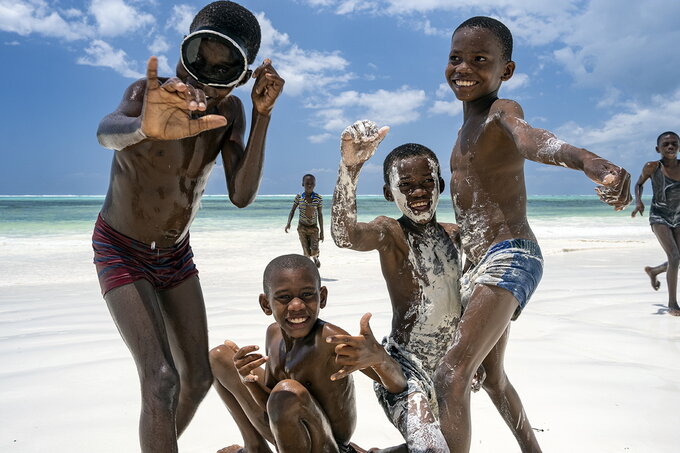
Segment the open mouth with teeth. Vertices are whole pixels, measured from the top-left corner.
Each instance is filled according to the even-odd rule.
[[[477,81],[465,80],[454,80],[454,84],[459,87],[469,87],[477,84],[478,83]]]
[[[419,200],[421,201],[416,201],[408,203],[408,207],[414,212],[417,213],[421,213],[429,211],[431,204],[429,200]]]
[[[286,319],[286,321],[289,327],[293,329],[298,329],[303,328],[309,319],[310,319],[309,316],[296,316],[294,317],[290,317]]]

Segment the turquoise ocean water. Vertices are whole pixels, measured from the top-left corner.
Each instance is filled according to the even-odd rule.
[[[103,196],[0,196],[0,237],[6,238],[48,235],[79,234],[91,232],[93,224],[103,202]],[[238,209],[231,204],[226,196],[204,196],[199,213],[192,227],[192,231],[256,229],[266,230],[284,228],[294,195],[268,195],[258,197],[254,203],[243,209]],[[639,227],[647,224],[647,219],[630,219],[631,207],[622,212],[617,212],[600,202],[596,196],[531,196],[528,201],[528,215],[532,225],[547,226],[554,225],[594,227],[604,222],[614,228]],[[393,204],[386,201],[381,196],[365,195],[358,197],[359,221],[368,221],[379,215],[398,216],[399,212]],[[454,222],[450,197],[443,197],[440,202],[438,210],[438,220],[444,222]],[[324,195],[324,216],[326,228],[329,224],[331,195]]]

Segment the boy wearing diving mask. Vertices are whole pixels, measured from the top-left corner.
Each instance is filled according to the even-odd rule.
[[[118,108],[101,121],[97,134],[100,144],[114,150],[110,185],[93,234],[94,259],[103,295],[112,316],[137,365],[142,392],[140,431],[141,451],[177,452],[177,438],[186,427],[212,383],[209,361],[205,306],[189,241],[189,228],[198,211],[199,203],[215,161],[221,156],[230,200],[238,207],[245,207],[255,199],[262,172],[265,140],[272,109],[285,83],[267,59],[251,73],[247,66],[253,63],[260,45],[260,29],[257,20],[248,10],[233,2],[217,1],[206,6],[196,15],[182,44],[175,77],[166,79],[157,76],[158,61],[154,56],[148,60],[146,78],[134,82],[126,91]],[[250,130],[245,144],[245,113],[241,101],[229,93],[252,78],[256,79],[251,94],[253,108]]]

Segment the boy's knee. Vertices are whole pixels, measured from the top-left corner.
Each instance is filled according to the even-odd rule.
[[[309,392],[302,384],[295,380],[287,379],[277,383],[270,393],[267,404],[267,411],[271,420],[279,419],[283,419],[298,411],[301,407],[309,398]]]
[[[222,368],[229,366],[233,367],[234,365],[233,359],[235,354],[238,349],[234,343],[228,340],[223,344],[218,346],[210,350],[209,355],[209,361],[211,369]]]
[[[152,372],[144,375],[141,383],[143,399],[146,403],[155,404],[161,404],[165,406],[169,409],[173,408],[176,403],[180,388],[180,379],[177,370],[172,366],[168,364],[164,364]]]

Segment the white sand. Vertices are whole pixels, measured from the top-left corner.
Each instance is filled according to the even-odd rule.
[[[545,452],[680,452],[680,320],[663,313],[666,300],[665,279],[659,292],[653,292],[642,266],[662,262],[663,254],[647,227],[640,227],[625,237],[603,228],[601,234],[575,241],[546,228],[536,228],[547,259],[543,282],[520,319],[513,324],[506,360],[507,371],[520,395]],[[88,234],[29,241],[0,239],[0,452],[139,452],[137,437],[139,390],[135,368],[98,292]],[[216,345],[228,337],[240,344],[262,344],[264,328],[271,321],[257,306],[263,267],[275,255],[299,251],[296,235],[273,230],[267,235],[245,232],[230,236],[223,233],[195,233],[192,238],[207,305],[211,344]],[[361,253],[337,249],[330,240],[322,245],[322,276],[331,296],[322,317],[355,333],[362,313],[372,311],[375,336],[387,334],[390,314],[376,253]],[[212,389],[179,444],[182,452],[211,452],[240,440],[239,432]],[[483,391],[473,397],[473,452],[514,452],[520,450]],[[362,446],[387,446],[401,441],[377,405],[368,380],[357,375],[359,418],[354,440]]]

